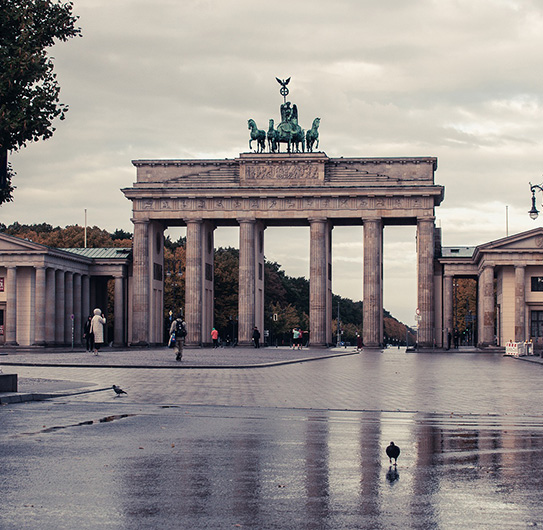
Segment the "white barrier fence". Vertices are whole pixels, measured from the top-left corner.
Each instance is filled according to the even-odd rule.
[[[514,357],[530,355],[534,355],[534,350],[532,341],[522,342],[517,342],[509,341],[506,345],[505,351],[505,355],[515,356]]]

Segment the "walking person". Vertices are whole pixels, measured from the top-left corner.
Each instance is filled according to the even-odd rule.
[[[363,346],[362,338],[359,332],[358,331],[356,335],[357,343],[357,352],[359,352],[362,350]]]
[[[257,327],[255,326],[254,328],[252,337],[254,342],[254,347],[256,348],[260,348],[260,343],[259,345],[260,337],[260,333]]]
[[[179,315],[172,323],[170,329],[170,340],[175,340],[176,357],[176,361],[181,361],[183,353],[183,343],[187,333],[186,328],[186,324],[181,315]]]
[[[91,327],[92,315],[89,315],[84,325],[83,332],[83,338],[85,339],[86,345],[86,351],[91,353],[92,349],[91,345],[92,341],[91,332]]]
[[[93,311],[94,315],[92,318],[90,326],[91,342],[91,347],[95,356],[97,356],[100,348],[104,342],[104,325],[106,324],[106,320],[101,310],[97,308]]]
[[[213,341],[213,347],[214,349],[219,347],[219,335],[218,330],[215,329],[217,328],[213,328],[211,332],[211,337]]]
[[[301,349],[302,339],[302,333],[300,328],[298,327],[297,327],[293,329],[293,349]]]

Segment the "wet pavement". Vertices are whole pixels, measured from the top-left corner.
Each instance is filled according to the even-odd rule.
[[[536,357],[527,362],[497,354],[467,353],[409,353],[394,349],[341,356],[315,360],[324,351],[304,352],[311,361],[276,365],[255,362],[254,349],[244,353],[252,356],[252,369],[242,369],[244,358],[221,359],[238,368],[144,369],[121,364],[115,367],[34,366],[27,361],[15,366],[4,364],[10,356],[0,356],[0,369],[18,372],[22,388],[68,395],[45,401],[0,406],[0,486],[2,493],[0,529],[127,528],[379,529],[528,528],[543,526],[540,497],[543,481],[543,414],[540,397],[543,368]],[[397,468],[390,466],[384,450],[392,439],[402,449]],[[128,394],[117,398],[110,385],[120,385]],[[283,351],[281,361],[300,352]]]

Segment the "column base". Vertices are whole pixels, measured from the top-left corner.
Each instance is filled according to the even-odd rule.
[[[236,347],[253,347],[254,349],[254,344],[252,340],[250,341],[241,341],[237,343]],[[262,347],[262,342],[261,345]]]

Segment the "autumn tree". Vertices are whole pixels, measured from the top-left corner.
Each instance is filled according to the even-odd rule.
[[[64,3],[53,0],[0,0],[0,148],[0,204],[12,200],[11,177],[15,174],[8,171],[8,152],[19,150],[30,142],[47,139],[52,136],[55,130],[52,122],[57,118],[64,119],[68,106],[59,102],[60,87],[57,81],[52,58],[45,51],[58,41],[66,41],[70,38],[80,35],[81,29],[74,26],[78,18],[72,15],[72,2]]]

